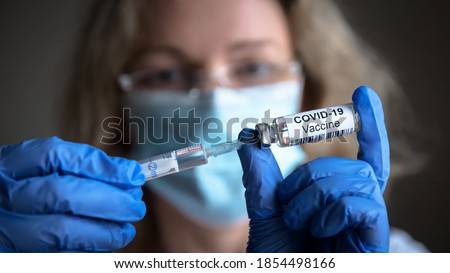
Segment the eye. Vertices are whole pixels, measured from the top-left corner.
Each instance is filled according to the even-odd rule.
[[[232,74],[239,77],[250,77],[261,76],[269,74],[273,72],[274,70],[274,65],[270,63],[266,62],[251,62],[247,63],[243,63],[235,64],[232,69]]]
[[[251,61],[253,62],[239,63],[231,65],[228,75],[228,79],[231,85],[236,86],[247,86],[258,85],[276,81],[277,79],[277,67],[274,63],[259,61]]]
[[[144,71],[138,75],[137,75],[135,79],[137,84],[140,85],[150,85],[169,84],[179,82],[183,79],[183,72],[179,69],[162,69],[158,70],[150,70]]]

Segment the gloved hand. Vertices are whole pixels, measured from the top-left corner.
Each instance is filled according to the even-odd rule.
[[[66,142],[55,137],[47,139],[39,139],[27,141],[14,145],[0,146],[0,252],[45,252],[68,251],[109,252],[125,246],[134,238],[135,228],[129,223],[142,219],[145,213],[145,205],[142,201],[142,186],[145,179],[137,162],[115,157],[110,157],[101,151],[88,145]]]
[[[353,95],[354,106],[361,119],[361,128],[357,135],[360,146],[357,160],[334,157],[319,158],[302,165],[284,180],[270,149],[261,149],[258,144],[246,144],[238,151],[244,173],[243,180],[246,191],[247,208],[250,220],[250,231],[247,251],[252,252],[387,252],[389,245],[389,226],[386,208],[382,195],[387,183],[390,169],[389,154],[389,147],[381,102],[376,93],[367,87],[359,87]],[[240,135],[242,141],[251,141],[256,132],[245,129]]]

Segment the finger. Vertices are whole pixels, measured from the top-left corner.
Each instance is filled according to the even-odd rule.
[[[118,223],[69,215],[31,215],[19,214],[6,211],[0,208],[0,245],[2,245],[10,251],[19,252],[40,252],[73,251],[110,252],[125,246],[135,237],[135,228],[130,224]]]
[[[315,216],[331,204],[336,201],[347,196],[357,196],[368,199],[377,198],[379,201],[381,194],[377,182],[373,179],[347,175],[328,177],[318,181],[296,196],[287,206],[284,213],[284,220],[286,224],[290,229],[297,230],[307,227]],[[382,200],[380,201],[384,204]]]
[[[279,200],[283,205],[287,205],[292,199],[316,181],[330,176],[351,175],[357,175],[368,178],[376,179],[372,167],[367,163],[363,161],[346,158],[330,157],[322,157],[324,158],[319,158],[306,163],[289,175],[279,186],[278,194]]]
[[[57,174],[52,174],[47,176],[14,181],[2,179],[4,184],[8,184],[8,194],[2,194],[0,200],[0,206],[14,212],[29,214],[56,214],[67,213],[120,222],[132,222],[140,220],[144,217],[146,210],[144,202],[141,201],[142,193],[141,188],[136,188],[125,191],[108,184],[84,178],[80,178],[71,176],[60,176]]]
[[[283,179],[281,172],[275,159],[270,149],[260,149],[258,143],[250,143],[242,146],[238,151],[239,156],[243,170],[243,183],[246,190],[245,193],[248,214],[250,219],[265,219],[277,214],[280,210],[276,193],[277,186]],[[239,136],[239,140],[242,142],[249,142],[253,140],[248,138],[249,135],[254,135],[256,131],[248,129],[244,129]]]
[[[137,162],[118,157],[109,157],[102,151],[89,145],[67,142],[55,137],[46,139],[37,139],[23,142],[19,144],[2,147],[1,151],[0,164],[2,167],[2,172],[17,180],[31,177],[42,176],[55,173],[62,175],[71,175],[99,180],[124,188],[129,188],[144,185],[145,179],[140,166]]]
[[[384,192],[390,172],[390,158],[389,143],[384,121],[384,115],[381,101],[377,94],[368,87],[362,86],[355,90],[352,98],[353,100],[355,109],[358,113],[361,120],[359,132],[357,134],[358,141],[360,145],[358,155],[358,159],[365,161],[371,165],[374,171],[382,192]]]
[[[348,238],[342,238],[340,243],[346,245],[345,249],[352,251],[358,250],[362,252],[388,252],[389,248],[389,226],[387,214],[385,206],[371,200],[359,197],[349,196],[338,200],[315,217],[311,225],[311,232],[313,236],[320,238],[326,238],[339,234]]]

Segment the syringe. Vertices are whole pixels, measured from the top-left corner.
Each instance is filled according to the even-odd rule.
[[[359,115],[355,110],[352,103],[351,103],[299,113],[275,118],[271,124],[259,123],[255,127],[260,137],[259,141],[262,147],[270,147],[272,143],[276,143],[281,147],[285,147],[303,144],[341,136],[351,134],[359,130],[361,121]],[[244,144],[237,141],[216,144],[206,148],[199,144],[151,157],[140,162],[147,180],[154,179],[163,176],[175,173],[208,163],[208,158],[212,156],[216,156],[230,152],[241,147]]]
[[[145,175],[147,181],[189,169],[195,167],[207,164],[209,157],[213,156],[215,157],[223,154],[228,153],[240,148],[243,144],[236,140],[231,142],[225,142],[211,145],[209,148],[205,148],[203,145],[199,144],[194,145],[155,156],[139,161]]]

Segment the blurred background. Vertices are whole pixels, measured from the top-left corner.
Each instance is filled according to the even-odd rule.
[[[423,130],[416,133],[426,136],[432,134],[432,141],[421,143],[430,156],[430,162],[421,173],[402,178],[393,185],[392,198],[388,205],[391,224],[407,231],[417,240],[424,243],[431,252],[450,252],[450,177],[446,172],[450,166],[449,154],[450,144],[445,138],[450,133],[448,105],[450,98],[447,82],[450,75],[450,15],[450,1],[440,0],[427,1],[423,0],[412,1],[408,0],[336,0],[349,22],[364,40],[382,56],[392,68],[409,97]],[[87,0],[39,0],[1,0],[0,8],[0,145],[16,143],[26,139],[59,135],[60,126],[71,126],[62,124],[62,104],[71,71],[75,50],[85,18],[93,1]]]

